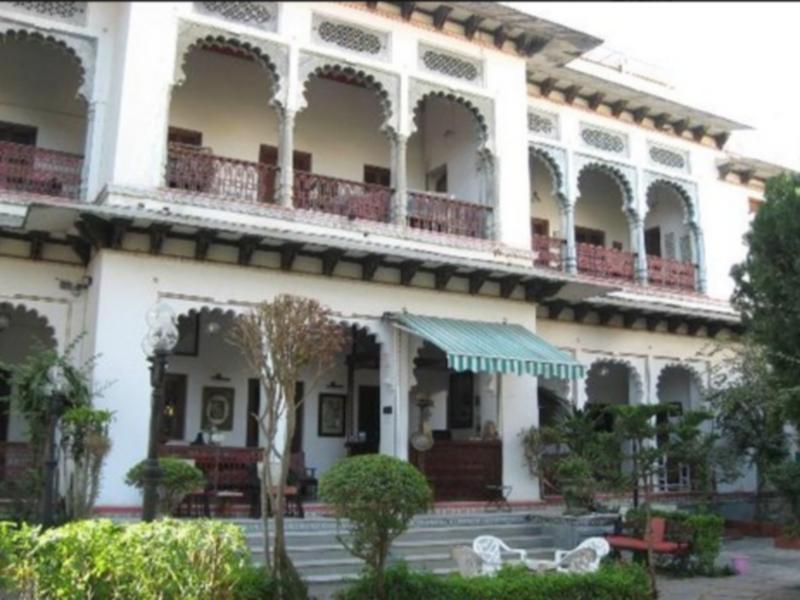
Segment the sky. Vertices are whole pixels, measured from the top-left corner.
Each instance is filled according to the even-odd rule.
[[[800,36],[796,30],[800,19],[800,3],[757,2],[574,2],[514,2],[516,8],[603,39],[608,47],[655,66],[666,73],[676,92],[690,104],[752,126],[754,130],[734,134],[725,148],[737,153],[800,169]]]

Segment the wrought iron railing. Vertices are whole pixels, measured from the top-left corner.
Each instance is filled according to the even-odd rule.
[[[270,203],[274,201],[277,178],[277,169],[271,165],[217,156],[207,148],[169,143],[166,179],[167,187],[189,191],[208,194],[235,201],[257,203]]]
[[[380,185],[364,183],[306,172],[296,171],[294,175],[294,207],[302,209],[311,210],[343,216],[353,219],[363,219],[372,221],[387,222],[391,219],[391,207],[392,189]]]
[[[80,191],[83,157],[75,154],[8,142],[0,142],[0,189],[24,192],[73,199],[78,199]]]
[[[635,272],[635,254],[585,243],[576,244],[577,264],[578,271],[600,277],[634,280]]]
[[[492,214],[492,207],[446,198],[430,193],[415,191],[410,191],[408,195],[408,223],[410,227],[447,234],[485,239],[489,237]]]
[[[0,481],[7,481],[18,480],[23,476],[25,472],[33,468],[33,458],[32,449],[29,443],[25,442],[0,442]]]
[[[532,241],[533,250],[536,252],[535,265],[560,270],[562,267],[562,255],[566,241],[562,239],[546,236],[534,235]]]
[[[690,262],[684,262],[647,255],[648,275],[648,282],[652,285],[691,291],[695,290],[696,279],[695,278],[695,266]]]

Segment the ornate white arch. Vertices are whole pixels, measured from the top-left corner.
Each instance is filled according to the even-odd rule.
[[[334,58],[319,54],[303,51],[300,55],[299,71],[300,93],[298,100],[298,111],[307,106],[307,84],[312,77],[318,75],[339,74],[355,77],[376,94],[380,102],[383,120],[381,129],[387,132],[396,133],[400,130],[399,98],[400,94],[400,79],[397,75],[338,58]]]
[[[596,358],[590,365],[584,381],[584,390],[587,405],[590,401],[589,386],[591,374],[595,367],[604,364],[613,364],[625,366],[633,381],[634,397],[628,398],[631,405],[643,404],[645,399],[645,394],[644,377],[634,363],[623,358],[610,356]]]
[[[84,100],[87,104],[91,102],[94,88],[95,69],[97,49],[95,39],[88,36],[42,28],[34,25],[20,23],[0,18],[0,42],[14,39],[24,41],[31,41],[54,47],[68,55],[76,64],[80,71],[81,80],[78,86],[77,96]]]
[[[668,370],[682,370],[688,373],[691,378],[701,392],[707,388],[706,381],[706,376],[698,369],[697,365],[683,361],[676,360],[664,363],[658,371],[655,379],[656,383],[655,389],[658,398],[658,392],[664,372]]]
[[[189,53],[196,48],[214,44],[226,46],[242,50],[254,58],[264,69],[270,83],[271,96],[270,102],[275,105],[287,107],[288,93],[289,49],[281,44],[255,36],[227,31],[210,25],[191,21],[179,20],[178,27],[175,67],[173,78],[173,86],[182,85],[186,78],[185,65]]]
[[[44,343],[55,350],[58,346],[56,330],[47,317],[35,309],[30,307],[23,302],[0,301],[0,315],[8,315],[12,322],[16,315],[23,314],[29,319],[41,324],[45,335]],[[0,331],[0,338],[4,334]]]
[[[645,191],[645,202],[643,208],[643,217],[645,217],[651,208],[649,201],[651,189],[658,185],[663,185],[670,188],[676,192],[680,198],[682,206],[684,219],[684,223],[691,226],[699,226],[699,217],[697,185],[693,182],[645,170],[643,173],[643,187]]]
[[[640,216],[635,193],[637,181],[636,169],[630,166],[599,158],[576,153],[574,157],[574,188],[576,192],[574,201],[577,202],[580,179],[585,171],[592,170],[603,172],[609,175],[616,184],[621,192],[623,204],[621,208],[629,221],[635,222]]]
[[[410,127],[409,134],[414,133],[416,127],[413,116],[419,109],[426,98],[430,96],[439,97],[454,101],[462,105],[472,113],[475,119],[477,134],[482,150],[494,155],[494,105],[491,99],[441,86],[411,77],[409,85],[409,106],[412,112],[409,119]]]
[[[560,148],[541,143],[529,142],[529,146],[530,152],[537,156],[542,162],[550,173],[553,184],[553,192],[563,207],[569,202],[567,171],[567,154],[565,150]]]

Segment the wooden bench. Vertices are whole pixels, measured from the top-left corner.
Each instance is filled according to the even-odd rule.
[[[649,527],[646,534],[643,539],[628,536],[618,535],[610,535],[605,538],[614,551],[625,550],[637,552],[646,552],[651,549],[655,554],[680,555],[687,553],[689,549],[689,543],[683,542],[668,541],[665,537],[666,529],[666,520],[661,517],[655,517],[650,519]]]

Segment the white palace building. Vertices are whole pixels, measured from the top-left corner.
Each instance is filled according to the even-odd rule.
[[[487,486],[506,485],[510,500],[528,504],[545,499],[549,492],[527,471],[519,435],[524,428],[552,418],[562,398],[579,407],[620,403],[670,403],[697,409],[710,372],[709,345],[741,332],[730,302],[730,267],[745,256],[744,233],[777,166],[725,151],[730,134],[747,126],[678,101],[671,88],[641,73],[590,58],[603,40],[495,2],[227,2],[0,2],[0,362],[14,364],[43,344],[63,350],[78,338],[75,360],[97,356],[93,383],[102,391],[94,403],[116,414],[97,510],[107,513],[139,510],[141,494],[124,483],[125,472],[147,453],[151,382],[142,346],[148,309],[163,301],[179,315],[180,341],[169,361],[161,454],[215,458],[225,484],[235,486],[259,457],[260,431],[251,415],[262,401],[257,380],[227,336],[234,316],[283,292],[318,299],[352,332],[352,343],[318,389],[309,389],[292,450],[316,478],[346,455],[377,451],[416,463],[432,481],[438,501],[484,502]],[[26,449],[27,430],[16,408],[3,401],[0,416],[0,480],[11,478]],[[665,467],[655,491],[671,494],[691,491],[691,474]],[[422,454],[409,441],[423,426],[433,431],[434,445]],[[219,432],[216,446],[189,445],[213,425]],[[8,391],[8,373],[0,375],[0,403]],[[419,399],[432,401],[423,424]],[[745,479],[725,489],[746,490]]]

